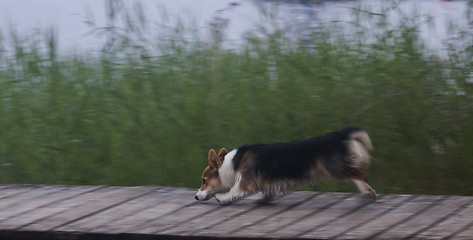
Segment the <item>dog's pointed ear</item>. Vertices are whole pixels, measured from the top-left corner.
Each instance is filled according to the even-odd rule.
[[[222,161],[218,156],[216,152],[212,149],[209,151],[208,160],[208,165],[212,168],[219,168],[221,165]]]
[[[226,148],[221,148],[218,154],[218,157],[223,161],[225,156],[228,152]]]

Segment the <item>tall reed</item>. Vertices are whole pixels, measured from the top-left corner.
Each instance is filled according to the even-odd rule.
[[[424,47],[419,39],[416,21],[406,21],[393,25],[387,22],[385,13],[375,15],[359,13],[358,21],[371,21],[379,25],[377,30],[363,29],[361,24],[353,24],[360,28],[349,35],[336,23],[322,25],[309,35],[311,41],[296,42],[287,39],[283,30],[250,35],[242,46],[236,49],[223,48],[205,42],[194,26],[178,21],[179,27],[167,28],[154,40],[146,36],[148,24],[138,5],[131,11],[110,0],[108,11],[110,28],[100,28],[90,23],[92,28],[108,36],[101,53],[58,54],[56,31],[52,29],[30,35],[13,32],[0,36],[0,183],[110,184],[115,185],[166,185],[197,188],[209,148],[233,148],[246,143],[289,141],[319,135],[348,126],[361,126],[369,132],[375,145],[369,176],[370,183],[379,193],[473,194],[470,182],[473,174],[473,123],[472,73],[473,55],[468,35],[458,41],[443,60],[438,60],[437,53]],[[350,185],[329,181],[308,188],[327,191],[354,191]],[[118,20],[127,24],[117,26]]]

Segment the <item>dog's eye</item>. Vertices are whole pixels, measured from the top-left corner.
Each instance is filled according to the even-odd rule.
[[[205,186],[206,183],[206,179],[203,178],[202,181],[202,182]]]

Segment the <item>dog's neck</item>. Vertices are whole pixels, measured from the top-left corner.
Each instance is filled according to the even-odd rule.
[[[238,149],[234,149],[226,155],[225,154],[224,160],[222,165],[218,170],[221,182],[224,187],[229,189],[234,185],[237,180],[237,174],[234,170],[233,163],[233,159],[236,154]]]

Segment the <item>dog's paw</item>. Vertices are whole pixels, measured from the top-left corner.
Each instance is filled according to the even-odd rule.
[[[222,194],[217,194],[216,193],[215,198],[217,201],[218,202],[222,204],[227,204],[232,202],[232,199],[227,197],[226,195]]]
[[[274,196],[272,195],[265,195],[259,199],[256,200],[255,203],[260,204],[267,204],[271,202],[274,198]]]
[[[216,202],[222,203],[226,203],[220,199],[223,199],[224,196],[221,194],[219,194],[217,193],[214,198],[218,201]]]
[[[220,201],[220,199],[221,197],[217,195],[221,195],[217,193],[214,198],[216,198],[214,199],[218,201],[216,202],[222,203],[222,201]]]
[[[364,193],[363,192],[363,197],[364,197],[373,201],[374,202],[375,202],[377,197],[376,193],[374,189],[370,188],[369,190]]]

